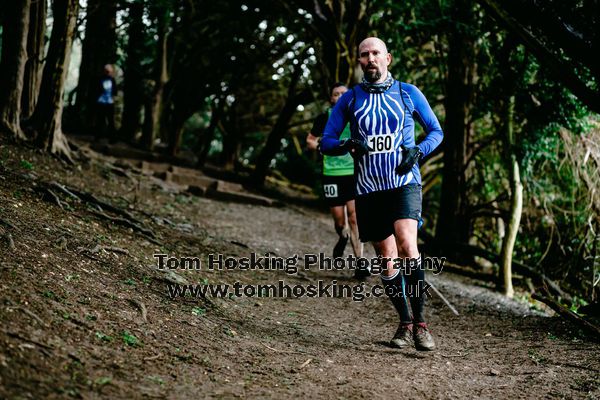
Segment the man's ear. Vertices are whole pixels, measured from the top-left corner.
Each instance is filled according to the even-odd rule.
[[[387,59],[387,63],[388,67],[390,65],[392,61],[392,57],[391,53],[388,53],[386,57]]]

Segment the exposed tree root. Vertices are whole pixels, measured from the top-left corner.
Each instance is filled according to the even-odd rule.
[[[64,186],[58,183],[53,181],[54,182],[50,182],[50,186],[55,188],[68,195],[76,200],[81,201],[81,200],[79,197],[69,190]]]
[[[46,324],[40,317],[28,309],[21,306],[18,306],[14,307],[8,307],[17,310],[18,310],[29,316],[40,324],[40,325],[45,326]]]
[[[130,302],[134,305],[140,310],[142,318],[144,322],[148,322],[147,319],[147,311],[146,306],[142,302],[135,299],[129,299],[129,303]]]
[[[83,202],[96,207],[99,211],[89,211],[93,214],[104,219],[117,224],[128,227],[144,235],[151,243],[158,245],[162,244],[156,240],[156,234],[151,230],[144,227],[144,223],[136,218],[129,212],[97,198],[93,194],[63,185],[56,182],[40,183],[41,190],[60,207],[64,210],[63,203],[59,197],[52,189],[64,194],[77,201]],[[128,254],[128,250],[112,247],[103,247],[104,250],[126,254]],[[112,217],[103,211],[109,211],[122,217]],[[96,252],[100,250],[99,247]]]
[[[88,253],[95,254],[102,250],[109,252],[119,253],[122,254],[129,255],[129,251],[126,249],[110,246],[103,246],[98,244],[92,249],[87,251],[90,252]]]
[[[541,287],[541,293],[533,293],[531,297],[547,305],[562,317],[589,332],[592,333],[596,341],[600,340],[600,327],[597,326],[584,319],[558,302],[554,299],[550,297],[550,293],[546,287]]]
[[[116,224],[131,228],[133,230],[143,234],[149,241],[160,246],[160,242],[157,242],[155,234],[151,230],[144,228],[136,223],[125,218],[116,217],[112,217],[102,212],[95,211],[91,211],[91,213],[97,216],[107,220]]]
[[[64,209],[63,205],[59,197],[50,189],[46,189],[46,192],[54,201],[61,209]]]
[[[9,248],[14,251],[15,249],[16,251],[16,247],[11,233],[7,233],[7,237],[9,244]]]
[[[0,224],[10,228],[16,231],[17,229],[15,225],[14,225],[9,221],[2,219],[0,219]]]
[[[459,312],[456,309],[449,301],[445,296],[443,296],[441,292],[429,281],[425,282],[430,285],[433,290],[448,307],[456,316],[459,316]]]
[[[71,165],[75,164],[72,156],[72,152],[69,146],[68,140],[62,131],[58,131],[53,134],[54,137],[49,147],[50,153],[60,159],[66,162]]]

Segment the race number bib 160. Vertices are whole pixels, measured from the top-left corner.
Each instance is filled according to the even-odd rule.
[[[333,198],[338,197],[338,191],[337,184],[326,184],[328,185],[324,185],[324,194],[326,198]]]
[[[369,154],[373,154],[388,153],[392,152],[394,149],[394,134],[383,134],[379,135],[368,136],[368,145],[374,151],[369,151]]]

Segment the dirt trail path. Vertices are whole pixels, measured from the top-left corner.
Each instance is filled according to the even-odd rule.
[[[569,340],[569,330],[558,320],[545,317],[520,303],[508,301],[487,289],[470,285],[461,278],[442,273],[439,277],[429,277],[458,309],[462,316],[456,317],[435,297],[428,308],[429,319],[438,343],[438,351],[429,353],[388,348],[387,343],[395,331],[397,318],[387,298],[367,299],[357,303],[349,299],[311,299],[261,300],[263,307],[255,307],[253,299],[244,299],[236,304],[241,310],[237,323],[256,339],[270,337],[269,344],[281,352],[271,351],[261,363],[268,372],[269,379],[261,377],[256,383],[270,381],[270,389],[263,392],[255,388],[234,391],[235,384],[229,385],[231,393],[262,394],[277,392],[288,395],[312,395],[317,391],[333,398],[390,398],[401,396],[416,398],[488,398],[587,397],[586,392],[596,386],[594,395],[598,397],[598,346],[577,340]],[[335,237],[327,215],[301,210],[256,208],[240,205],[223,205],[206,202],[202,207],[210,211],[205,221],[210,230],[230,240],[245,242],[258,251],[275,251],[279,254],[302,254],[328,251]],[[349,271],[341,273],[311,269],[306,277],[311,281],[336,279],[341,283],[354,284]],[[235,368],[240,377],[253,371],[240,365]],[[221,221],[231,221],[242,217],[232,225],[224,225]],[[371,277],[367,284],[379,283],[377,277]],[[238,349],[235,353],[246,359],[245,352]],[[309,358],[311,363],[301,367]]]
[[[557,318],[550,318],[516,301],[508,301],[484,287],[446,273],[430,278],[462,314],[456,317],[434,296],[426,312],[439,349],[431,353],[392,349],[386,345],[396,329],[396,315],[386,298],[370,298],[358,303],[349,298],[300,298],[168,299],[167,283],[179,279],[192,283],[223,283],[268,284],[283,280],[292,285],[336,280],[341,284],[355,284],[348,270],[337,272],[312,269],[294,275],[279,271],[210,271],[205,268],[209,253],[241,257],[254,253],[288,256],[331,251],[335,237],[328,215],[299,207],[278,208],[230,203],[167,192],[140,175],[134,192],[129,178],[107,174],[100,163],[93,163],[80,170],[70,171],[51,160],[45,161],[33,152],[12,150],[4,165],[1,189],[0,219],[12,225],[1,229],[13,232],[15,250],[1,242],[0,287],[0,398],[315,398],[549,398],[599,398],[600,348]],[[38,194],[39,182],[52,180],[82,188],[129,209],[155,231],[160,246],[135,232],[100,219],[86,207],[73,201],[62,209]],[[166,274],[156,269],[155,251],[177,256],[196,256],[203,260],[203,269]],[[31,160],[35,171],[24,170],[20,159]],[[366,285],[379,284],[378,277],[371,277]],[[110,247],[126,249],[128,254],[112,251]],[[91,252],[100,243],[106,250]]]

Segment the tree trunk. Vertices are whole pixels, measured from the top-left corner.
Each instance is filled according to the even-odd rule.
[[[292,74],[286,100],[274,126],[269,134],[267,141],[257,159],[255,170],[251,177],[251,183],[259,187],[263,186],[270,166],[271,162],[280,148],[282,139],[288,131],[289,123],[295,112],[298,105],[306,103],[311,97],[311,90],[305,89],[296,94],[296,88],[301,76],[301,68],[296,68]]]
[[[72,44],[75,30],[79,4],[79,0],[53,0],[53,22],[52,31],[48,53],[42,79],[39,98],[31,120],[32,127],[37,133],[36,144],[53,154],[65,157],[71,160],[68,142],[62,131],[61,122],[63,103],[64,86],[69,64]]]
[[[219,125],[221,129],[222,137],[222,151],[219,157],[219,165],[226,170],[234,170],[237,159],[238,161],[239,152],[241,148],[241,141],[243,137],[244,128],[242,127],[240,114],[239,110],[244,107],[238,101],[231,106],[230,106],[227,112],[228,115],[221,121]]]
[[[509,176],[511,195],[510,216],[507,225],[506,234],[503,241],[500,261],[500,286],[506,296],[512,298],[514,294],[512,282],[512,256],[521,218],[523,202],[523,187],[520,178],[520,173],[518,161],[514,149],[515,142],[514,133],[514,116],[515,98],[513,94],[507,99],[505,107],[505,150],[507,166],[509,171]]]
[[[27,40],[27,62],[25,66],[24,81],[24,85],[21,104],[22,108],[21,112],[23,119],[29,118],[34,111],[39,93],[40,88],[42,68],[44,55],[44,41],[46,29],[46,23],[47,9],[45,0],[32,0],[30,12],[30,19],[29,32]]]
[[[293,79],[291,88],[283,108],[278,117],[278,118],[269,135],[266,143],[257,160],[256,166],[252,178],[252,183],[258,186],[263,186],[272,160],[281,147],[281,140],[287,132],[289,123],[295,112],[298,105],[303,104],[309,101],[311,97],[311,93],[307,88],[297,94],[294,93],[296,84]]]
[[[143,22],[144,4],[141,2],[134,2],[129,5],[129,22],[127,52],[124,75],[124,106],[121,129],[121,137],[130,142],[134,142],[136,135],[140,128],[140,117],[142,106],[144,89],[143,84],[142,62],[144,50],[144,27]]]
[[[326,93],[333,82],[340,82],[350,85],[358,82],[356,74],[357,47],[359,43],[367,34],[369,27],[369,2],[364,0],[327,0],[316,0],[306,3],[302,2],[298,4],[305,4],[301,8],[311,2],[313,18],[311,25],[320,39],[322,47],[321,57],[323,69],[323,87]]]
[[[502,244],[504,243],[504,239],[506,236],[506,225],[503,218],[499,217],[494,219],[496,226],[496,232],[499,240],[494,251],[498,253],[499,255],[502,251]],[[495,209],[499,209],[498,203],[496,202],[492,203],[492,205]]]
[[[454,22],[449,38],[448,71],[445,101],[445,131],[443,147],[444,157],[443,177],[440,209],[436,229],[437,243],[446,244],[440,251],[450,257],[458,257],[453,251],[452,243],[468,243],[470,234],[470,222],[467,214],[466,177],[465,165],[468,157],[467,148],[471,128],[470,119],[470,111],[472,103],[474,68],[474,46],[472,38],[465,30],[465,26],[469,26],[472,19],[472,5],[471,0],[456,0]]]
[[[150,95],[145,107],[144,125],[142,135],[142,146],[149,150],[153,150],[155,140],[160,131],[160,125],[161,107],[163,103],[163,97],[165,86],[168,80],[168,63],[167,59],[168,55],[167,49],[168,37],[168,25],[169,17],[167,8],[156,7],[155,11],[156,13],[158,34],[159,38],[157,42],[157,53],[155,63],[153,84],[151,84]]]
[[[226,150],[224,148],[223,159],[223,168],[228,171],[234,171],[238,162],[241,150],[241,141],[236,141],[230,142]],[[236,132],[236,136],[239,136],[241,132]]]
[[[220,121],[223,111],[225,103],[225,99],[220,99],[218,104],[213,104],[211,118],[209,125],[203,133],[202,143],[199,147],[198,156],[198,167],[202,169],[206,163],[211,146],[215,131]]]
[[[95,120],[95,109],[98,81],[106,64],[113,64],[116,60],[116,6],[117,0],[88,0],[86,12],[86,19],[85,36],[83,41],[82,54],[77,91],[75,109],[80,120],[80,127],[90,127],[90,122]]]
[[[29,20],[31,0],[22,0],[20,1],[10,1],[5,4],[2,39],[2,49],[0,71],[1,78],[0,83],[0,131],[4,131],[16,139],[26,139],[20,125],[21,111],[21,99],[23,88],[23,80],[27,56],[27,39],[29,28]]]
[[[180,113],[177,109],[173,109],[170,114],[168,128],[167,132],[168,136],[168,144],[167,153],[169,156],[176,157],[181,143],[182,136],[184,124],[191,115],[187,113]]]
[[[140,144],[142,148],[152,151],[154,147],[153,122],[154,119],[152,114],[156,111],[153,108],[154,100],[152,94],[148,94],[144,102],[144,116],[142,124],[142,136],[140,140]]]

